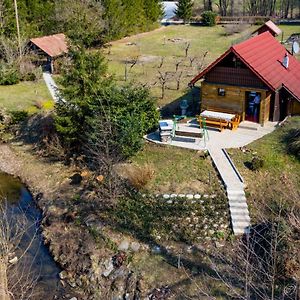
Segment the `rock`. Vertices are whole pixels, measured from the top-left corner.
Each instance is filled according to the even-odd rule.
[[[18,257],[16,255],[15,257],[9,260],[8,262],[11,264],[15,265],[18,261]]]
[[[126,253],[122,251],[120,251],[120,252],[112,257],[113,266],[116,268],[120,268],[124,263],[126,260]]]
[[[192,194],[187,194],[186,197],[188,199],[193,199],[194,197],[194,195]]]
[[[109,277],[109,276],[114,269],[113,260],[111,259],[107,260],[104,263],[105,271],[101,274],[105,277]]]
[[[66,271],[61,271],[59,274],[60,279],[63,280],[67,278],[68,274]]]
[[[140,248],[140,244],[136,242],[132,242],[130,246],[131,248],[134,252],[138,252]]]
[[[124,239],[120,244],[118,247],[118,250],[123,251],[127,251],[129,247],[130,244],[128,240],[126,239]]]
[[[38,193],[35,198],[35,201],[38,202],[43,198],[43,193]]]
[[[216,248],[220,248],[224,247],[224,244],[217,241],[215,241],[215,244]]]
[[[199,194],[195,194],[194,197],[196,199],[200,199],[201,197],[201,195]]]
[[[178,195],[176,194],[171,194],[170,197],[173,198],[177,198]]]
[[[102,181],[103,183],[104,177],[103,175],[102,175],[100,175],[96,177],[97,182],[101,183]]]
[[[179,194],[178,197],[181,198],[185,198],[187,196],[184,194]]]
[[[77,173],[73,174],[70,178],[71,180],[70,184],[72,185],[76,185],[80,184],[83,178],[81,175],[82,174]]]
[[[170,197],[170,195],[168,194],[164,194],[163,197],[165,199],[169,199]]]
[[[173,200],[167,200],[168,205],[169,204],[172,204],[173,202]]]
[[[160,254],[162,252],[160,247],[156,245],[157,246],[154,246],[151,250],[152,253],[156,254]]]

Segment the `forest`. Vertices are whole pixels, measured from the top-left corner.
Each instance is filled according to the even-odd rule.
[[[77,42],[82,42],[85,46],[100,45],[109,40],[116,39],[131,34],[152,29],[157,25],[157,21],[162,14],[162,7],[159,0],[78,0],[71,1],[63,0],[20,0],[16,1],[0,0],[0,35],[7,37],[14,37],[16,33],[15,6],[17,4],[21,35],[24,39],[31,37],[46,35],[62,32],[66,33],[68,37]]]

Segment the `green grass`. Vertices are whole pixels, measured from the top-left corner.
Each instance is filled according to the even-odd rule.
[[[220,25],[213,27],[207,27],[184,25],[178,26],[167,26],[148,33],[130,37],[125,39],[113,42],[110,52],[106,49],[106,55],[109,61],[109,72],[115,74],[116,78],[119,82],[124,83],[125,61],[139,58],[139,62],[129,71],[128,81],[133,80],[150,86],[152,94],[157,97],[159,106],[163,106],[184,97],[191,98],[190,91],[187,86],[191,79],[200,72],[199,64],[200,66],[203,60],[202,69],[217,58],[233,44],[246,38],[258,27],[253,26],[240,33],[229,35],[225,35],[225,29]],[[161,99],[161,90],[158,71],[164,72],[169,72],[171,78],[167,82],[167,88],[164,99]],[[299,31],[296,26],[286,25],[279,26],[284,32],[284,39],[288,38],[291,33]],[[183,71],[180,83],[180,89],[176,91],[176,76]],[[190,43],[190,47],[187,59],[185,56],[185,50],[186,43]],[[175,75],[175,65],[177,61],[182,61],[178,68],[178,72]],[[158,68],[162,56],[164,59],[164,63],[160,70]],[[196,57],[191,67],[189,57]],[[207,53],[206,57],[203,59],[204,53]],[[174,42],[174,38],[179,40]],[[279,41],[282,38],[278,37]]]
[[[253,208],[257,207],[259,203],[267,203],[271,201],[283,201],[292,205],[300,199],[300,160],[295,156],[288,153],[285,139],[291,129],[300,127],[300,117],[293,117],[281,128],[276,129],[274,132],[254,142],[247,146],[248,152],[243,152],[238,149],[230,149],[229,153],[233,159],[242,175],[246,181],[248,198]],[[264,166],[258,171],[252,171],[247,168],[247,164],[256,154],[264,160]]]
[[[45,84],[42,80],[37,82],[22,82],[18,84],[9,86],[0,86],[0,107],[4,108],[8,110],[25,110],[29,113],[33,113],[38,111],[38,108],[35,106],[42,106],[43,109],[47,110],[53,108],[53,102]]]
[[[143,166],[147,165],[153,167],[154,175],[153,177],[146,187],[148,191],[160,193],[209,193],[220,192],[220,187],[215,169],[213,167],[209,158],[204,159],[195,151],[174,147],[160,146],[152,144],[146,144],[143,150],[139,152],[133,160],[133,165]]]

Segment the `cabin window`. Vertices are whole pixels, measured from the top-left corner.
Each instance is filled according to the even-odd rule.
[[[225,94],[225,89],[221,88],[218,88],[218,95],[221,96],[225,96],[226,92]]]

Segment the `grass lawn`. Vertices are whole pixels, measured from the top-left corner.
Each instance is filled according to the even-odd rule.
[[[273,200],[277,201],[283,201],[289,205],[299,202],[300,196],[300,160],[294,156],[287,153],[285,138],[292,128],[300,128],[300,117],[293,117],[281,128],[279,128],[272,133],[250,144],[247,148],[250,151],[244,152],[238,149],[230,149],[230,154],[247,184],[247,199],[250,203],[252,209],[256,209],[260,203],[269,203]],[[259,171],[251,171],[245,166],[249,163],[255,154],[264,159],[264,165]]]
[[[161,146],[153,144],[146,143],[144,149],[137,154],[133,159],[132,164],[126,165],[124,170],[139,166],[142,170],[146,168],[150,168],[153,174],[152,178],[146,186],[146,190],[151,192],[158,193],[206,193],[204,194],[222,192],[218,181],[217,174],[209,158],[204,159],[195,151],[174,147]],[[141,176],[138,172],[134,176]]]
[[[9,86],[0,86],[0,106],[8,110],[25,110],[31,113],[38,111],[38,107],[41,107],[45,109],[49,109],[53,107],[53,102],[45,84],[44,81],[41,80],[37,82],[22,82],[18,84]]]
[[[177,101],[182,98],[192,99],[192,94],[187,86],[191,79],[196,75],[206,66],[212,62],[233,44],[246,38],[258,27],[253,26],[244,30],[243,32],[231,35],[226,35],[224,27],[220,25],[213,27],[207,27],[184,25],[177,26],[172,26],[162,27],[154,31],[126,38],[118,41],[112,42],[112,48],[106,50],[106,55],[109,61],[108,65],[110,72],[115,74],[117,80],[124,83],[125,71],[125,61],[131,61],[138,59],[137,63],[131,68],[128,63],[128,81],[133,80],[146,84],[151,87],[152,94],[157,97],[159,106],[163,106],[169,103]],[[161,84],[159,78],[159,70],[164,76],[167,72],[167,78],[165,97],[161,99]],[[279,27],[284,31],[284,39],[288,38],[291,33],[299,31],[296,26],[284,25]],[[185,48],[188,42],[190,45],[187,57],[185,57]],[[177,81],[179,77],[180,85],[177,91]],[[161,68],[159,68],[162,57],[164,61]],[[176,63],[179,63],[178,69],[176,73]],[[194,59],[191,63],[190,59]]]

